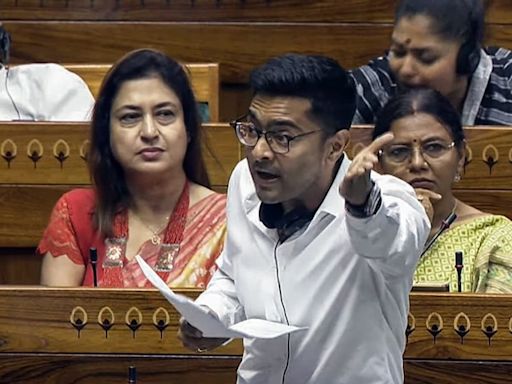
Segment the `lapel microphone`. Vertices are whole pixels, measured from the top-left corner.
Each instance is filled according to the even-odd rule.
[[[431,247],[442,233],[449,228],[452,223],[454,222],[457,217],[458,216],[454,213],[456,212],[451,212],[442,222],[440,228],[432,238],[426,245],[423,251],[420,256],[420,259]]]

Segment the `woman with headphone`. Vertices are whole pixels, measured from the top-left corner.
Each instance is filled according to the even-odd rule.
[[[358,94],[357,111],[353,122],[357,124],[372,124],[380,110],[393,95],[404,89],[420,87],[426,87],[435,89],[448,99],[461,115],[463,125],[512,125],[512,52],[502,48],[482,48],[481,43],[483,38],[484,22],[484,9],[482,0],[401,0],[396,9],[394,27],[388,54],[352,71],[352,75],[358,86]]]

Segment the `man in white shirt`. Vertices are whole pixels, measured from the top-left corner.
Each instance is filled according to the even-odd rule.
[[[28,64],[9,67],[10,36],[6,30],[0,25],[0,120],[4,121],[19,120],[44,121],[90,121],[94,104],[94,99],[86,83],[76,74],[57,64]]]
[[[408,307],[408,297],[416,264],[429,232],[429,221],[410,186],[391,176],[381,176],[371,171],[378,160],[376,153],[394,137],[389,133],[377,139],[351,162],[344,153],[355,108],[356,91],[346,72],[333,59],[317,56],[287,55],[270,60],[252,73],[251,82],[254,92],[248,115],[233,123],[239,140],[246,146],[246,158],[237,165],[230,179],[227,205],[228,233],[224,251],[218,262],[219,269],[198,301],[227,325],[249,318],[259,318],[308,328],[303,331],[270,340],[244,339],[244,356],[238,371],[238,384],[300,383],[321,384],[397,384],[403,382],[402,356],[404,349]],[[179,335],[185,346],[198,351],[210,350],[226,340],[203,338],[201,332],[182,319]]]

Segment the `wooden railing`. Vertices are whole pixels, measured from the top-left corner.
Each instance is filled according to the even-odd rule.
[[[192,21],[216,22],[223,21],[270,22],[337,22],[388,23],[392,21],[396,0],[346,0],[342,2],[335,0],[304,1],[264,0],[233,0],[227,1],[207,0],[203,1],[185,0],[175,1],[113,0],[11,0],[0,2],[0,10],[5,20],[87,20],[110,21],[114,20],[125,21],[133,20],[148,21],[171,21],[175,22]],[[512,20],[510,16],[511,10],[508,0],[485,1],[488,9],[488,23],[509,24]]]
[[[241,342],[237,341],[207,354],[193,353],[182,347],[176,336],[179,316],[156,290],[65,289],[0,287],[0,383],[20,383],[79,382],[83,384],[100,382],[125,383],[129,364],[137,367],[140,383],[233,383],[242,352]],[[512,295],[429,294],[412,294],[411,296],[407,347],[404,355],[406,383],[437,383],[442,384],[465,383],[505,383],[509,379],[512,359],[512,313],[507,309],[512,307]],[[195,298],[199,291],[183,290],[179,291]]]
[[[219,65],[215,63],[187,63],[185,66],[186,71],[189,76],[194,95],[198,103],[206,103],[208,107],[209,122],[219,122],[219,94],[220,90]],[[112,64],[65,64],[64,66],[69,70],[77,74],[85,81],[95,98],[97,97],[102,82],[106,74],[110,68]]]
[[[0,215],[0,257],[2,264],[0,271],[0,283],[34,284],[39,282],[40,258],[34,255],[34,248],[38,243],[53,207],[60,196],[65,192],[73,188],[88,186],[90,182],[86,161],[89,139],[89,129],[86,124],[70,123],[0,123],[0,200],[2,204]],[[203,153],[213,189],[225,193],[228,178],[233,168],[242,156],[241,148],[230,126],[226,124],[209,124],[204,126],[203,132],[205,137]]]
[[[7,29],[11,32],[13,39],[11,56],[13,63],[40,62],[79,63],[112,63],[130,50],[145,47],[161,49],[182,62],[217,62],[221,65],[222,101],[219,121],[227,121],[245,112],[249,104],[248,77],[250,71],[270,58],[288,52],[320,54],[331,56],[340,61],[345,68],[352,68],[365,64],[369,59],[381,55],[389,46],[395,0],[354,0],[290,1],[279,0],[233,1],[159,1],[91,0],[13,0],[0,3],[0,13]],[[487,22],[486,44],[512,48],[512,40],[509,32],[512,9],[508,0],[494,0],[489,3]]]
[[[51,211],[56,201],[64,192],[74,188],[89,185],[89,178],[85,160],[88,148],[88,126],[83,124],[53,123],[5,123],[0,125],[0,199],[2,206],[0,217],[0,257],[3,263],[0,269],[0,284],[33,284],[38,282],[40,259],[32,255],[37,244],[46,225]],[[464,201],[484,211],[499,214],[504,214],[512,218],[512,183],[512,128],[500,127],[477,127],[465,129],[468,139],[468,159],[461,182],[455,184],[455,194]],[[204,124],[208,146],[204,150],[207,167],[214,189],[222,192],[226,191],[229,175],[236,164],[243,156],[242,149],[229,124]],[[352,158],[370,139],[371,127],[355,127],[351,129],[352,140],[347,154]]]

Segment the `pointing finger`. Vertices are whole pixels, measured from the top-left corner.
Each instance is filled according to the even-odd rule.
[[[388,144],[394,139],[394,135],[392,132],[388,132],[376,138],[367,148],[370,152],[375,154],[387,144]]]

